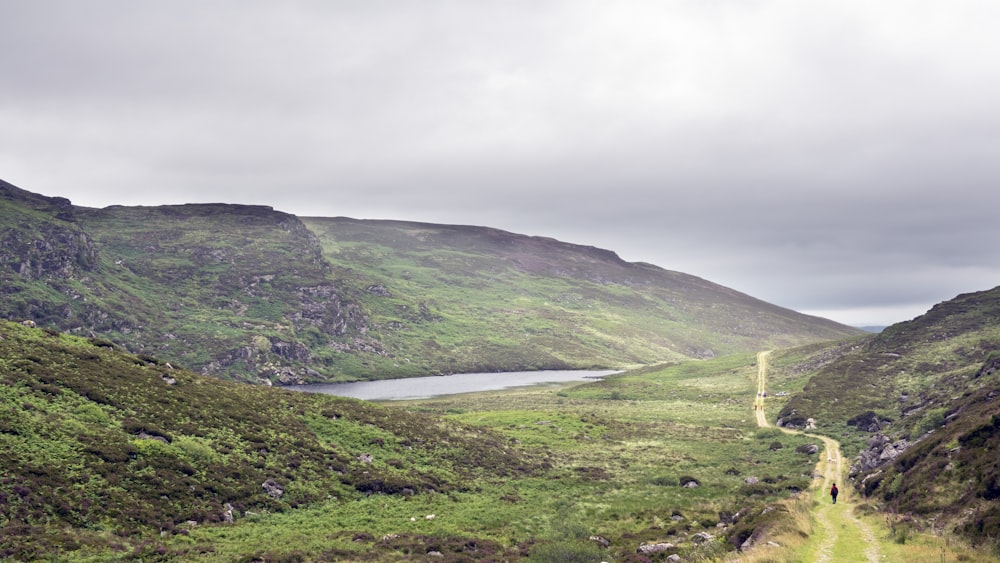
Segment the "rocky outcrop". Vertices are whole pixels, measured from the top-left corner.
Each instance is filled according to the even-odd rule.
[[[35,224],[20,224],[0,230],[0,266],[8,272],[12,272],[25,280],[39,280],[47,278],[55,278],[68,279],[95,268],[98,261],[98,250],[89,235],[71,225],[52,222],[43,222]]]
[[[24,191],[0,180],[0,206],[11,205],[14,209],[33,210],[15,214],[5,219],[3,228],[0,232],[0,276],[13,273],[25,280],[36,280],[48,278],[70,278],[95,268],[98,262],[98,250],[91,237],[74,222],[75,216],[74,207],[68,199],[56,197],[52,198]]]
[[[269,478],[262,483],[262,487],[268,495],[275,499],[279,499],[284,494],[285,490],[283,486],[278,483],[273,479]]]
[[[912,444],[904,439],[894,441],[884,434],[877,434],[869,439],[867,448],[860,453],[851,468],[850,472],[852,476],[875,469],[894,460]]]
[[[974,377],[978,378],[992,375],[1000,369],[1000,353],[992,353],[987,359]]]
[[[637,553],[646,555],[653,554],[675,549],[676,545],[666,542],[659,542],[661,543],[647,544],[640,545],[637,549]]]
[[[796,452],[811,455],[817,454],[821,448],[816,444],[804,444],[796,448]]]
[[[847,424],[868,432],[875,433],[880,432],[890,424],[892,420],[879,416],[873,411],[867,411],[848,420]]]
[[[804,430],[808,422],[809,418],[793,412],[786,416],[780,417],[776,420],[776,426],[780,428],[784,428]]]
[[[352,303],[345,302],[332,284],[323,284],[319,285],[297,288],[296,293],[298,304],[295,310],[290,316],[289,320],[299,329],[309,326],[317,327],[325,334],[333,336],[342,336],[350,329],[354,329],[363,334],[367,331],[365,318],[358,306]]]

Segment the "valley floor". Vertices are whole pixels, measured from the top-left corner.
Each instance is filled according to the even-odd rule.
[[[822,441],[825,451],[817,465],[811,487],[799,501],[808,507],[808,530],[801,530],[797,536],[784,536],[776,541],[761,542],[752,550],[726,559],[734,563],[779,562],[800,562],[833,563],[844,561],[876,563],[890,561],[932,562],[955,561],[993,561],[991,559],[950,544],[949,539],[925,534],[902,542],[872,516],[859,516],[859,500],[845,479],[847,466],[840,450],[839,442],[829,437],[782,428],[786,434],[807,436]],[[772,426],[766,416],[767,378],[769,351],[757,355],[758,378],[754,409],[758,425],[763,428]],[[839,495],[835,505],[832,501],[829,492],[833,483],[838,483]]]

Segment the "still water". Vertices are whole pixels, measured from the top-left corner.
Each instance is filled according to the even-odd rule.
[[[460,374],[387,380],[328,384],[311,384],[285,387],[292,390],[333,395],[375,401],[393,401],[431,398],[464,393],[497,390],[554,383],[577,382],[600,378],[618,372],[614,371],[584,371],[580,370],[564,371],[549,371]]]

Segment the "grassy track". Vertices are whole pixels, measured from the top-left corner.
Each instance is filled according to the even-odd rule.
[[[845,467],[838,442],[828,437],[805,433],[789,429],[781,429],[786,433],[803,435],[822,440],[826,455],[820,458],[810,490],[813,501],[812,517],[814,521],[813,530],[808,542],[799,549],[801,559],[796,560],[819,562],[854,561],[867,561],[873,563],[881,561],[879,543],[872,529],[853,514],[857,504],[848,495],[844,486]],[[759,427],[770,427],[765,412],[767,362],[770,351],[757,354],[758,378],[757,394],[755,400],[755,413]],[[838,503],[834,504],[827,495],[834,483],[841,483]]]
[[[785,433],[813,438],[822,441],[825,451],[816,468],[808,496],[790,502],[788,512],[793,520],[798,516],[797,530],[783,530],[770,542],[762,544],[727,561],[743,563],[807,563],[822,562],[835,563],[843,561],[876,563],[889,561],[926,562],[948,562],[952,561],[983,562],[996,560],[969,548],[952,538],[925,533],[907,533],[903,536],[881,522],[877,514],[865,514],[867,506],[861,506],[844,479],[847,467],[838,442],[829,437],[782,428]],[[766,415],[767,379],[769,350],[757,354],[757,393],[753,404],[759,427],[771,427]],[[829,492],[833,482],[837,482],[840,492],[836,505],[832,503]]]

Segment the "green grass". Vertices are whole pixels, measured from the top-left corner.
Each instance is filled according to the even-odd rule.
[[[798,492],[809,488],[818,458],[796,452],[797,447],[816,439],[756,427],[753,407],[757,370],[753,353],[648,367],[587,384],[482,393],[384,405],[221,382],[169,367],[155,357],[126,355],[102,339],[86,339],[0,322],[0,453],[5,474],[0,485],[4,531],[0,553],[15,559],[59,558],[70,562],[121,558],[151,560],[297,560],[394,561],[439,552],[444,560],[633,561],[641,543],[670,542],[686,560],[719,560],[759,530],[792,540],[802,532],[822,546],[822,531],[802,527]],[[935,467],[917,454],[964,445],[952,471],[961,480],[990,473],[989,460],[972,454],[993,444],[995,423],[985,389],[971,397],[966,418],[946,425],[958,433],[913,449],[914,463],[893,466],[871,486],[905,500],[921,493],[918,483],[935,483],[932,476],[921,474]],[[807,371],[834,365],[837,356],[857,341],[773,352],[769,361],[769,388],[795,391],[809,387]],[[979,479],[969,498],[986,500],[991,481]],[[281,484],[286,492],[273,499],[261,485],[267,478]],[[921,533],[907,534],[902,544],[923,545]],[[716,538],[696,546],[691,537],[704,531]],[[852,550],[850,534],[840,534],[841,550]],[[601,548],[590,536],[606,537],[610,546]],[[229,505],[235,522],[223,522]]]
[[[448,562],[482,558],[546,560],[595,554],[622,561],[643,541],[672,541],[681,554],[721,554],[730,548],[719,522],[778,500],[806,486],[814,458],[793,452],[800,439],[758,432],[752,421],[752,356],[664,366],[576,387],[536,388],[381,406],[365,402],[212,381],[181,370],[169,370],[159,360],[120,353],[102,343],[0,322],[3,382],[0,386],[0,443],[6,475],[0,482],[6,530],[0,552],[21,559],[54,555],[71,562],[121,557],[162,560],[322,559],[391,561],[439,550]],[[685,538],[703,530],[719,539],[696,548]],[[286,489],[280,498],[270,498],[261,484],[272,478]],[[608,537],[610,548],[597,547],[590,535]],[[233,508],[234,524],[223,523],[227,504]],[[751,473],[762,480],[757,486],[743,484]],[[694,479],[698,488],[681,486]],[[770,449],[777,438],[784,447]]]

